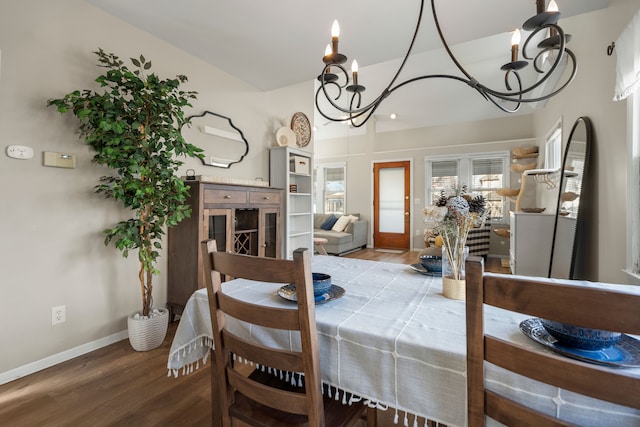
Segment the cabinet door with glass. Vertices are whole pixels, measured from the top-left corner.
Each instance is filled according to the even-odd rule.
[[[280,212],[278,208],[262,208],[260,211],[260,219],[262,226],[260,227],[261,233],[259,234],[258,251],[258,256],[277,258],[280,256],[281,246],[280,248],[281,242],[279,230]]]
[[[216,241],[217,251],[223,251],[232,252],[232,227],[233,209],[203,209],[204,218],[203,231],[205,241],[212,239]]]

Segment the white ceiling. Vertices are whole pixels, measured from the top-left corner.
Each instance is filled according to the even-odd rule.
[[[331,24],[335,18],[340,21],[340,51],[360,64],[359,81],[367,87],[363,101],[375,97],[393,76],[411,40],[418,14],[420,2],[413,0],[325,0],[321,2],[293,0],[88,0],[87,1],[258,88],[266,91],[312,80],[320,73],[324,64],[321,60],[325,47],[330,41]],[[438,0],[436,6],[441,27],[460,62],[477,79],[487,85],[501,89],[503,85],[503,75],[498,68],[510,59],[510,32],[535,13],[535,0]],[[415,83],[397,91],[384,102],[376,114],[378,131],[384,131],[486,119],[505,115],[464,84],[439,79]],[[426,2],[421,29],[413,53],[399,80],[419,75],[434,73],[460,74],[442,49],[434,26],[429,2]],[[607,7],[609,0],[556,0],[564,18]],[[314,121],[317,128],[316,138],[329,137],[344,130],[344,124],[324,125],[327,121],[316,114]],[[387,119],[390,112],[398,113],[398,119],[394,121]],[[530,113],[531,109],[523,108],[523,113]]]

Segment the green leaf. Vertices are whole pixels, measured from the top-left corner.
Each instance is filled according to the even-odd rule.
[[[99,49],[96,53],[102,73],[95,80],[100,86],[100,92],[88,89],[73,91],[60,98],[47,100],[47,106],[55,106],[60,113],[70,112],[80,119],[78,129],[83,140],[94,152],[92,162],[109,167],[109,176],[102,177],[99,184],[93,187],[95,192],[115,201],[132,214],[130,218],[104,230],[104,245],[112,244],[127,258],[129,251],[136,250],[142,269],[152,275],[159,274],[156,265],[166,227],[173,226],[190,214],[190,208],[184,204],[189,194],[187,188],[177,175],[181,156],[201,157],[202,150],[185,142],[180,133],[182,125],[188,123],[183,109],[190,105],[187,99],[196,99],[195,92],[180,90],[180,84],[186,82],[186,75],[164,80],[154,73],[145,76],[141,71],[150,69],[151,65],[142,54],[139,59],[131,58],[131,63],[139,69],[129,70],[117,56]],[[142,281],[144,295],[152,284]]]

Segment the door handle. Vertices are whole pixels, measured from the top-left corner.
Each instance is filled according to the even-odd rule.
[[[403,215],[408,216],[411,214],[409,212],[404,212],[406,213]]]

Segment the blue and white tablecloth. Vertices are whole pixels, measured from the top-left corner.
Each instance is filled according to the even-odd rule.
[[[423,426],[423,417],[453,426],[466,426],[466,350],[464,302],[442,297],[441,278],[419,274],[405,265],[328,256],[313,256],[313,271],[331,274],[334,284],[343,287],[347,293],[341,298],[316,307],[316,318],[319,335],[322,378],[341,399],[346,390],[394,411],[399,424]],[[556,415],[587,426],[640,426],[640,412],[578,395],[511,374],[494,367],[488,369],[488,388],[507,389],[513,398]],[[205,361],[212,346],[211,329],[206,289],[196,292],[189,300],[181,318],[169,356],[168,367],[170,374],[188,373]],[[534,347],[540,347],[521,333],[518,324],[526,317],[487,306],[486,313],[486,328],[499,337]],[[277,296],[278,285],[236,280],[224,284],[226,292],[249,298],[257,303],[289,307],[292,303]],[[299,348],[299,342],[282,331],[252,328],[236,321],[231,324],[235,333],[265,343],[273,343],[286,348]],[[640,369],[632,369],[633,374],[640,378]]]

